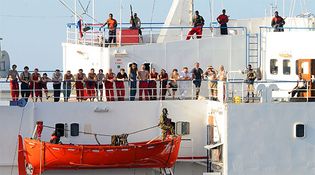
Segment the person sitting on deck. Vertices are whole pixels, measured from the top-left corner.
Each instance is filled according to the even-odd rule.
[[[306,92],[307,86],[306,80],[304,79],[303,78],[301,72],[299,75],[299,81],[298,79],[297,84],[289,94],[291,94],[292,99],[297,93],[297,97],[301,97],[301,93],[304,92]]]
[[[50,143],[54,144],[58,144],[62,142],[60,142],[60,137],[58,133],[55,131],[54,131],[51,136],[50,141]]]
[[[202,36],[202,29],[204,25],[204,23],[205,21],[203,17],[199,15],[199,11],[195,11],[195,15],[193,21],[193,27],[189,32],[187,37],[186,40],[190,40],[190,39],[196,32],[197,38],[198,39],[200,39]]]

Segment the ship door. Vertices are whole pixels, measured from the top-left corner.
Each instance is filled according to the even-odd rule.
[[[315,74],[315,60],[313,59],[299,59],[301,60],[297,60],[297,73],[300,74],[301,72],[303,79],[305,79],[308,83],[307,82],[308,87],[308,92],[309,96],[315,96],[315,83],[314,83],[311,81]],[[307,94],[302,95],[305,97],[307,97]]]

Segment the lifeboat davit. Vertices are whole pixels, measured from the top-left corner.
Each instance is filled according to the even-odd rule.
[[[95,145],[54,144],[38,140],[27,138],[23,139],[19,135],[19,152],[18,156],[19,172],[20,175],[25,175],[25,167],[31,170],[30,174],[37,175],[47,170],[72,169],[94,169],[117,168],[172,168],[177,159],[181,141],[181,136],[169,136],[164,140],[158,139],[144,142],[130,143],[126,146]]]

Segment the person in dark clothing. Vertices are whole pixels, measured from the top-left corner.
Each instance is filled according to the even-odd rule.
[[[198,99],[200,91],[200,89],[202,81],[203,75],[203,71],[200,67],[200,65],[198,62],[195,63],[195,67],[192,69],[191,74],[192,72],[193,82],[196,88],[196,99]]]
[[[220,31],[221,35],[228,35],[228,31],[227,24],[229,20],[229,18],[226,14],[226,10],[224,8],[222,11],[222,14],[217,17],[217,21],[220,25]]]
[[[58,133],[59,132],[54,131],[51,136],[50,141],[50,143],[55,144],[59,144],[60,142],[60,137]]]
[[[293,98],[297,93],[297,97],[301,97],[301,93],[303,92],[307,92],[307,83],[305,79],[303,79],[301,72],[299,75],[299,81],[298,79],[297,84],[289,94],[291,93],[291,97]]]
[[[62,75],[63,74],[61,74],[59,69],[56,69],[54,74],[53,74],[52,78],[54,93],[54,102],[59,102],[60,98],[61,89]]]
[[[130,68],[128,77],[129,75],[130,89],[130,101],[134,101],[136,96],[137,90],[137,82],[138,72],[137,65],[134,63],[133,63]]]
[[[272,20],[271,25],[274,29],[274,32],[284,32],[284,29],[283,28],[285,24],[285,20],[280,16],[279,17],[278,11],[275,11],[275,15]]]
[[[168,75],[164,69],[162,69],[159,75],[160,85],[160,98],[161,100],[165,100],[166,93],[167,91]]]
[[[23,71],[20,76],[21,86],[21,94],[22,98],[24,98],[26,102],[27,102],[30,95],[30,90],[31,92],[30,88],[31,74],[29,72],[29,67],[27,66],[25,66]]]

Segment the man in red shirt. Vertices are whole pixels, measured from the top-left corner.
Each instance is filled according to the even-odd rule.
[[[105,26],[106,25],[108,25],[109,32],[109,36],[108,43],[116,43],[116,34],[117,22],[113,17],[113,13],[112,15],[110,12],[109,17],[105,23],[101,26],[101,28]]]
[[[284,31],[283,27],[285,23],[284,19],[280,16],[278,15],[278,11],[275,11],[275,16],[272,20],[271,25],[274,29],[274,32],[282,32]]]
[[[226,14],[226,10],[224,8],[222,11],[222,14],[217,17],[217,21],[220,25],[220,29],[221,35],[228,35],[228,31],[227,24],[229,20],[229,18]]]
[[[195,11],[195,15],[193,21],[193,23],[194,27],[190,30],[186,39],[186,40],[190,40],[190,39],[196,32],[197,39],[200,39],[202,36],[202,29],[204,25],[204,21],[205,22],[203,17],[199,15],[199,11]]]

